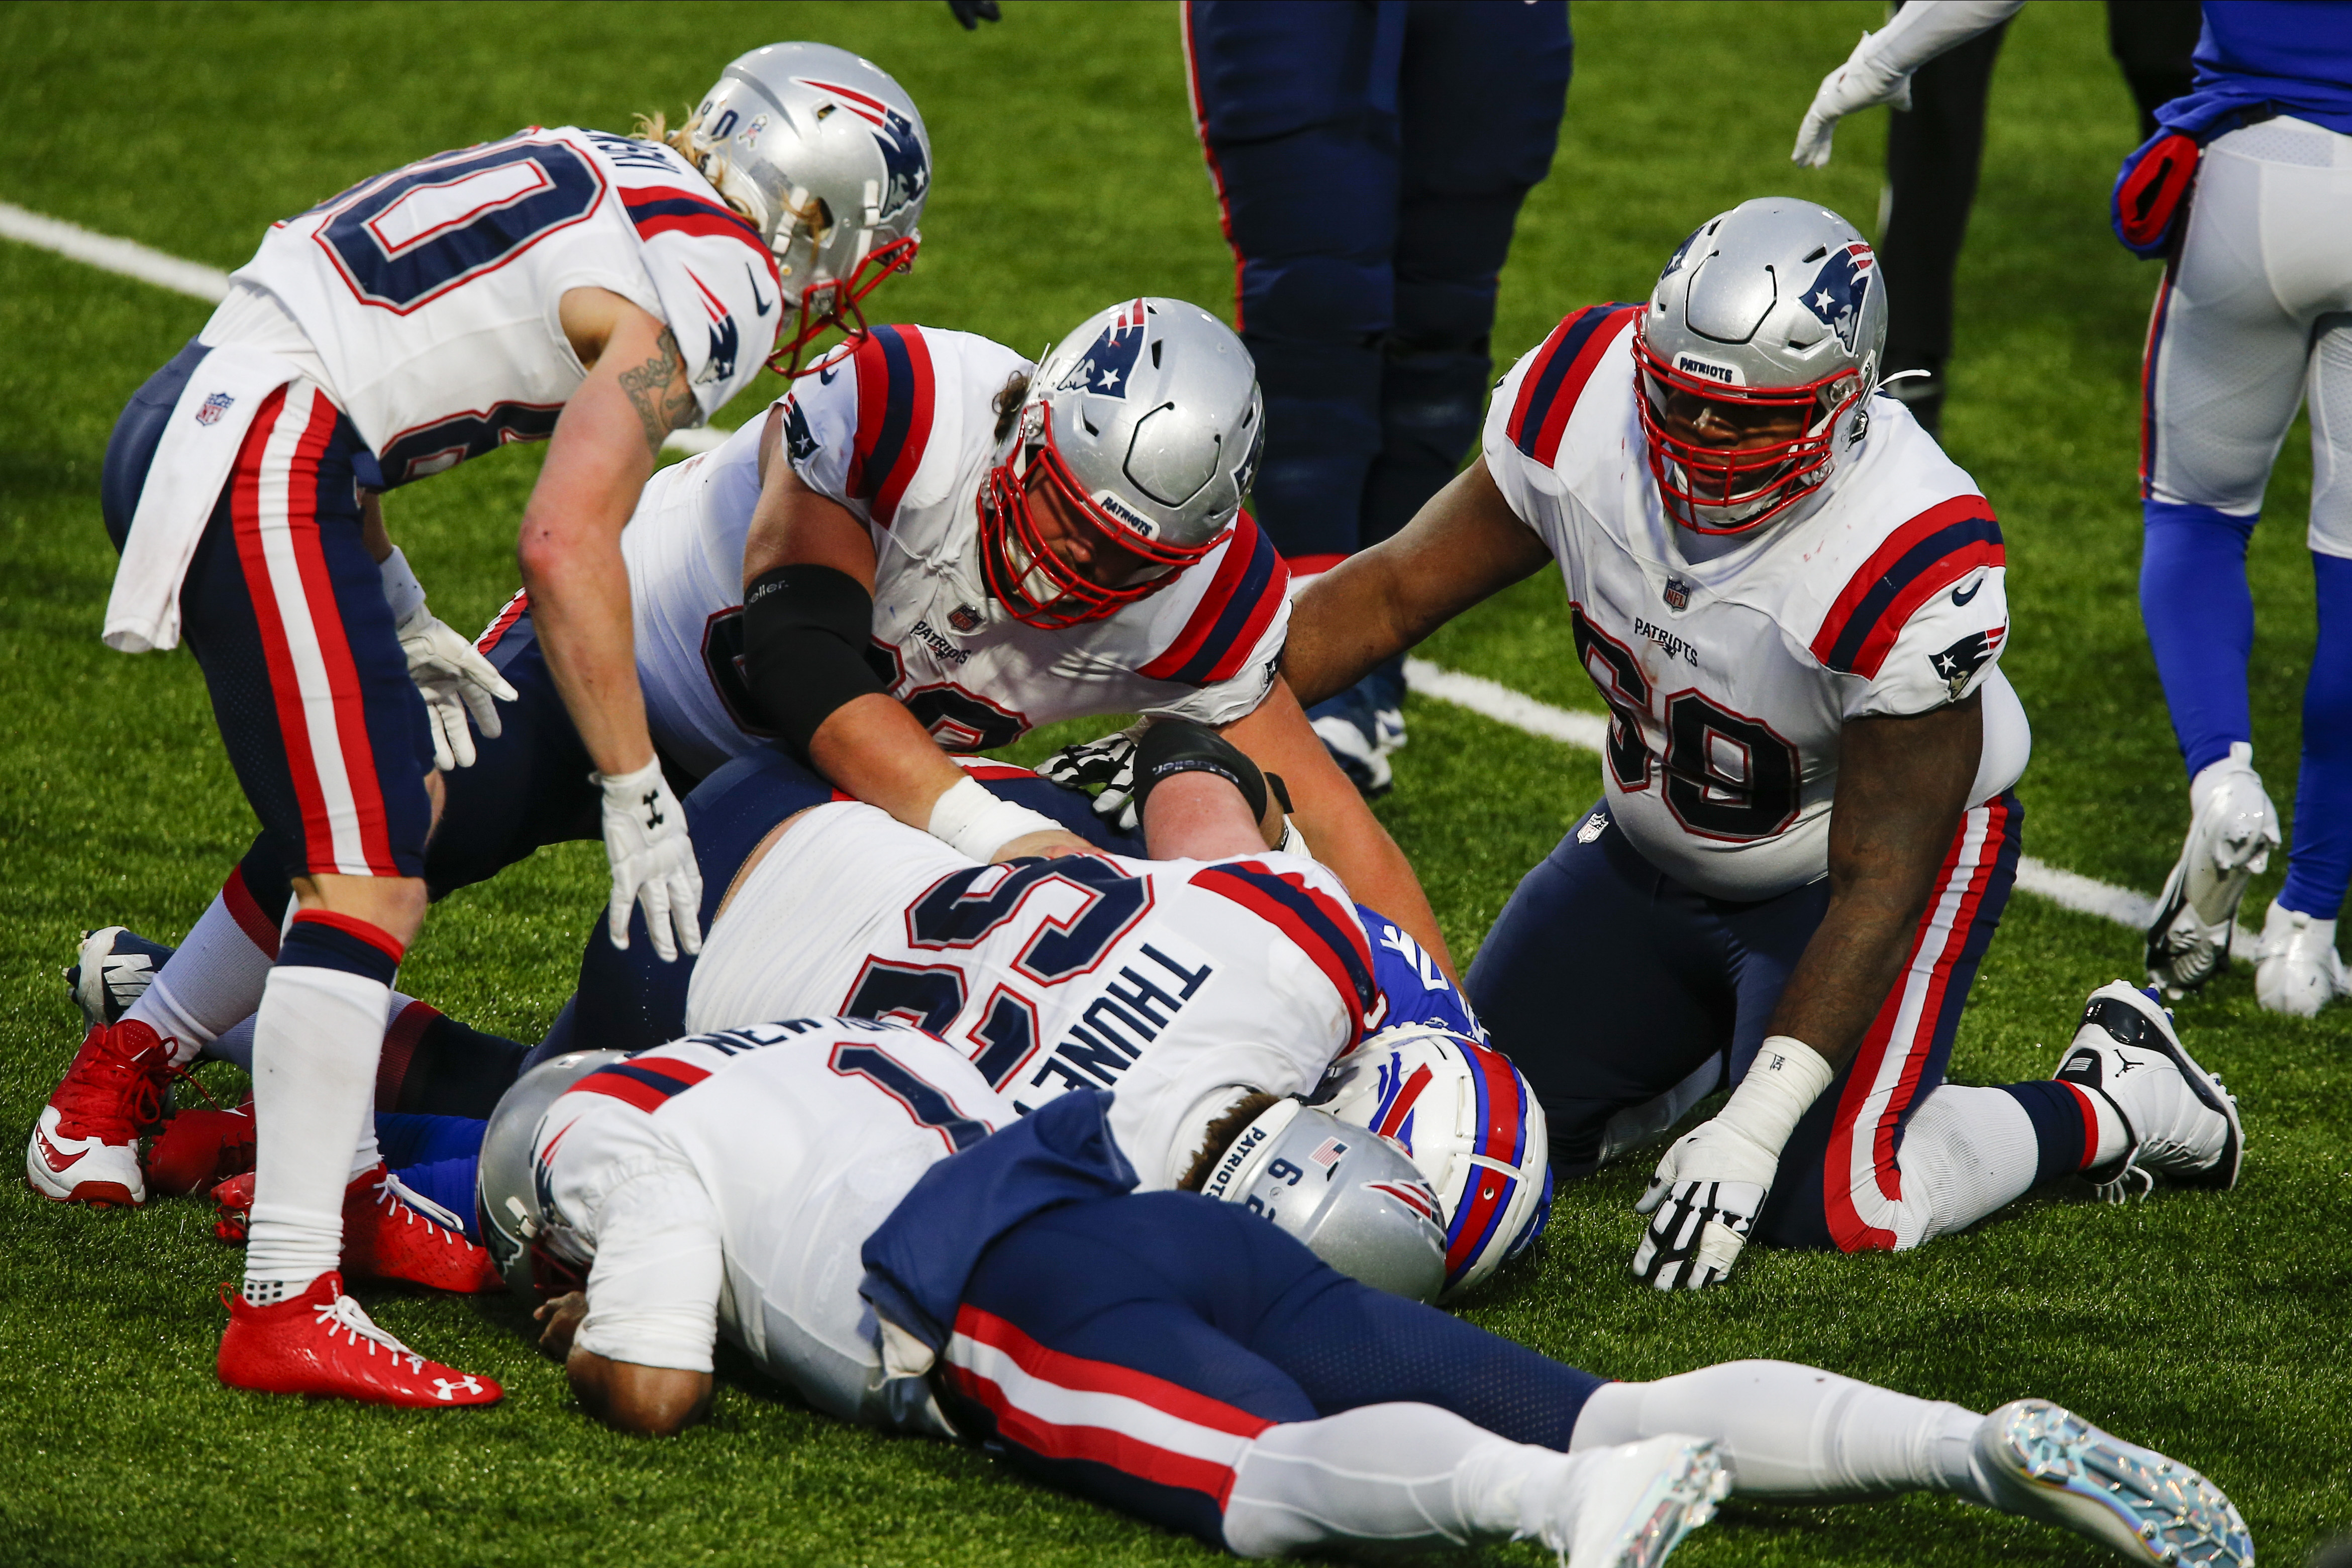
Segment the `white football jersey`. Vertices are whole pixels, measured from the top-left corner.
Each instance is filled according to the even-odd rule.
[[[1201,1130],[1192,1113],[1209,1095],[1241,1085],[1277,1094],[1305,1093],[1381,1019],[1370,945],[1354,905],[1335,875],[1306,857],[1270,853],[1214,862],[1138,860],[1095,854],[984,866],[865,803],[838,802],[809,810],[736,885],[709,931],[688,988],[686,1027],[700,1031],[761,1019],[822,1013],[897,1019],[923,1027],[969,1054],[982,1076],[1024,1113],[1075,1088],[1111,1089],[1113,1133],[1148,1189],[1173,1186],[1197,1150],[1179,1145]]]
[[[1871,402],[1866,438],[1844,455],[1826,500],[1808,517],[1715,539],[1676,528],[1663,511],[1639,423],[1630,329],[1638,307],[1610,305],[1573,313],[1503,379],[1491,402],[1483,441],[1485,462],[1513,512],[1548,544],[1563,572],[1578,660],[1612,709],[1602,772],[1612,816],[1651,863],[1707,895],[1747,901],[1772,896],[1823,876],[1842,726],[1867,716],[1916,716],[1984,690],[1985,745],[1970,805],[2006,790],[2022,772],[2030,740],[2021,706],[1995,665],[2008,633],[2003,543],[1993,512],[1970,481],[1890,396]]]
[[[882,327],[795,384],[784,408],[784,452],[802,480],[869,525],[877,555],[873,641],[892,666],[892,691],[948,749],[991,750],[1056,720],[1131,713],[1173,715],[1219,726],[1251,713],[1270,689],[1287,625],[1286,573],[1271,543],[1245,511],[1221,545],[1154,594],[1105,619],[1050,632],[1013,620],[983,590],[979,559],[978,495],[995,452],[993,399],[1031,364],[1008,349],[971,334],[916,327]],[[704,772],[770,737],[753,724],[740,670],[742,549],[759,491],[760,418],[713,452],[655,475],[623,539],[633,586],[641,677],[657,744],[681,764]]]
[[[561,328],[560,301],[572,287],[598,287],[631,300],[671,328],[704,420],[756,376],[775,339],[779,291],[774,258],[753,227],[725,206],[706,179],[667,146],[569,127],[540,130],[435,156],[370,180],[273,227],[201,337],[206,344],[236,342],[279,352],[303,368],[354,421],[388,487],[425,476],[512,441],[545,439],[585,373]]]
[[[578,1344],[610,1359],[709,1371],[713,1334],[722,1334],[816,1408],[844,1419],[890,1424],[872,1321],[860,1294],[862,1245],[931,1165],[1013,1121],[1014,1113],[959,1052],[903,1026],[825,1018],[768,1023],[674,1041],[590,1073],[555,1101],[541,1121],[532,1149],[541,1201],[595,1254]],[[918,1417],[916,1424],[944,1437],[952,1431]]]

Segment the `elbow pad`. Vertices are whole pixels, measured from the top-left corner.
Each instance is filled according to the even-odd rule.
[[[888,685],[872,659],[871,631],[873,606],[870,593],[848,574],[824,566],[787,565],[761,574],[747,589],[743,614],[745,683],[762,715],[798,759],[807,763],[809,744],[822,724],[842,706],[866,694],[887,695]]]

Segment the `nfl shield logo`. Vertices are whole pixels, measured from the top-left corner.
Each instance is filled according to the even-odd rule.
[[[961,604],[950,612],[948,618],[950,627],[959,633],[968,633],[978,628],[982,622],[982,612],[977,607],[967,604]]]
[[[1664,601],[1671,611],[1679,612],[1686,609],[1689,598],[1689,585],[1678,577],[1670,577],[1664,585],[1663,591]]]
[[[209,426],[218,423],[226,410],[232,406],[235,399],[228,393],[218,392],[209,394],[194,416],[200,424]]]

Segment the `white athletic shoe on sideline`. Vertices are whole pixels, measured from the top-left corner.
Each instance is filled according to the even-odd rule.
[[[2118,1439],[2051,1402],[2029,1398],[2004,1406],[1987,1416],[1973,1442],[1975,1466],[2001,1511],[2060,1526],[2108,1546],[2137,1562],[2179,1568],[2252,1568],[2255,1552],[2245,1521],[2224,1493],[2199,1472],[2159,1453]]]
[[[2122,1156],[2084,1173],[2109,1201],[2122,1201],[2135,1175],[2143,1193],[2154,1185],[2150,1173],[2159,1173],[2182,1185],[2226,1189],[2235,1185],[2242,1157],[2242,1131],[2235,1099],[2188,1053],[2153,993],[2117,979],[2092,993],[2077,1032],[2053,1078],[2101,1094],[2123,1116],[2130,1144]]]
[[[2147,933],[2146,960],[2152,983],[2178,994],[2202,987],[2226,966],[2237,911],[2251,878],[2266,867],[2269,852],[2283,841],[2277,813],[2251,762],[2251,745],[2233,742],[2228,757],[2201,769],[2190,784],[2192,821],[2181,852],[2159,895],[2158,912]]]
[[[2330,1002],[2352,994],[2352,974],[2336,950],[2336,920],[2323,920],[2285,909],[2274,900],[2269,906],[2256,956],[2255,991],[2259,1005],[2265,1010],[2305,1018],[2314,1017]]]
[[[1685,1536],[1710,1520],[1733,1484],[1731,1476],[1711,1440],[1672,1434],[1573,1456],[1560,1483],[1548,1501],[1549,1515],[1536,1534],[1557,1553],[1563,1568],[1652,1568],[1664,1562]]]

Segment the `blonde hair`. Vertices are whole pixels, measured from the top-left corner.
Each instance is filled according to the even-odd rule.
[[[716,146],[698,145],[698,120],[691,116],[674,131],[668,129],[665,113],[657,110],[651,114],[636,113],[632,139],[663,143],[684,158],[711,183],[730,208],[747,221],[757,221],[747,204],[725,191],[723,182],[728,170],[727,161]]]

